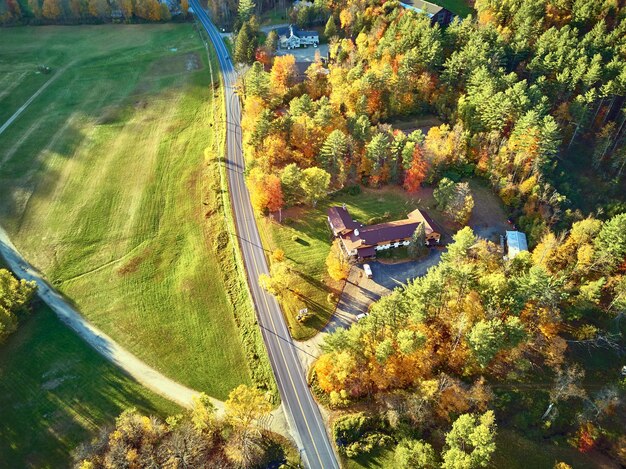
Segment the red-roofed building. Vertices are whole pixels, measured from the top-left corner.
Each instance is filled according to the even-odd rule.
[[[440,233],[436,230],[436,225],[428,215],[418,209],[408,214],[406,219],[367,226],[354,221],[345,207],[339,207],[333,206],[328,209],[328,222],[334,236],[340,239],[344,251],[350,256],[361,258],[375,257],[377,251],[410,245],[410,240],[419,225],[424,224],[427,245],[437,244],[440,240]]]

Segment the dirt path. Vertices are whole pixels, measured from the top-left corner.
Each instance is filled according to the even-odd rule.
[[[62,321],[105,358],[116,365],[133,378],[150,390],[186,408],[191,408],[193,396],[198,396],[198,392],[168,378],[123,348],[107,335],[84,319],[74,307],[46,282],[42,275],[25,260],[10,240],[5,230],[0,225],[0,254],[14,273],[20,278],[36,281],[38,288],[38,295],[57,315]],[[271,412],[270,417],[259,424],[290,439],[290,435],[283,412],[284,407],[280,406]],[[218,416],[224,416],[225,410],[224,402],[214,398],[210,397]]]
[[[21,278],[36,281],[38,288],[38,295],[57,315],[64,323],[72,329],[85,341],[107,359],[118,366],[132,377],[152,391],[184,407],[189,408],[193,398],[198,392],[171,380],[143,362],[120,346],[108,336],[85,320],[67,301],[46,282],[40,273],[30,266],[11,242],[6,232],[0,226],[0,253],[5,259],[12,270]],[[211,399],[218,410],[218,414],[223,414],[224,408],[223,402],[216,399]]]

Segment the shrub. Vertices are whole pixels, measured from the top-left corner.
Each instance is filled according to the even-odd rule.
[[[327,296],[327,303],[332,306],[336,305],[336,304],[338,300],[338,296],[334,293],[329,293]]]
[[[333,425],[333,437],[340,452],[349,457],[353,458],[363,454],[367,454],[375,449],[389,445],[393,441],[391,437],[381,432],[378,420],[366,415],[364,412],[353,414],[349,414],[341,417],[336,420]],[[347,396],[336,395],[337,404],[341,404]]]

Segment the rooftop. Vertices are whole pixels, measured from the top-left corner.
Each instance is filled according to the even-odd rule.
[[[328,210],[328,216],[335,233],[342,236],[345,245],[348,250],[359,249],[404,240],[410,238],[414,233],[420,223],[424,224],[426,236],[434,232],[434,222],[423,212],[417,209],[408,214],[406,219],[388,222],[367,226],[362,225],[352,220],[348,211],[342,207],[330,207]]]
[[[523,232],[515,231],[506,231],[506,235],[509,257],[512,258],[514,257],[522,251],[528,251],[528,248],[526,236]]]

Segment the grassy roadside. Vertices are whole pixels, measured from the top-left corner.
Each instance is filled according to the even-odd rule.
[[[173,379],[223,400],[237,384],[250,384],[261,353],[247,351],[250,332],[239,326],[230,293],[233,261],[223,257],[217,234],[220,222],[213,183],[218,173],[205,159],[219,144],[212,112],[220,114],[223,101],[218,100],[214,111],[210,93],[221,96],[221,89],[211,90],[207,55],[191,24],[15,28],[0,30],[0,41],[8,51],[0,65],[0,79],[19,80],[34,74],[38,63],[50,64],[54,73],[73,63],[0,137],[0,146],[9,150],[0,157],[0,219],[22,253],[80,308],[87,318],[139,357]],[[0,108],[4,110],[22,101],[9,95],[0,96]],[[29,97],[38,87],[27,81],[14,88]]]
[[[227,294],[233,306],[233,312],[242,338],[247,359],[251,366],[252,379],[256,384],[267,388],[274,403],[278,404],[279,400],[278,390],[257,321],[251,294],[249,290],[243,259],[235,237],[236,230],[231,202],[224,156],[226,152],[226,127],[220,126],[214,151],[205,151],[205,160],[213,175],[209,182],[211,186],[209,192],[212,196],[212,213],[208,220],[215,237],[215,250],[220,259],[223,274],[227,280],[225,284]],[[211,82],[223,86],[222,78],[213,45],[205,30],[196,23],[197,31],[208,46],[212,59],[210,65]],[[214,122],[225,121],[224,93],[214,93],[211,100],[214,105]]]

